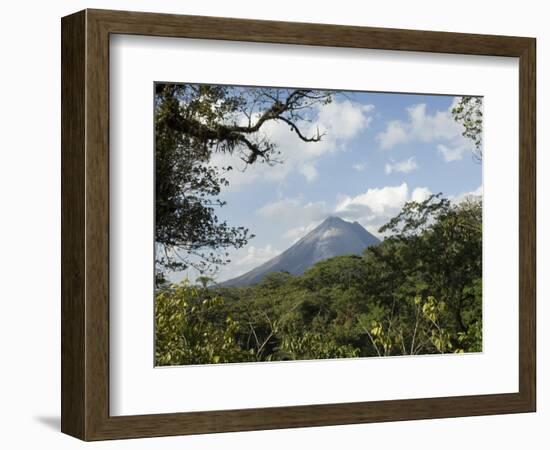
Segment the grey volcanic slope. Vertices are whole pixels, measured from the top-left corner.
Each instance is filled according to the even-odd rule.
[[[329,217],[308,234],[282,253],[254,269],[236,278],[220,283],[221,286],[239,286],[256,284],[262,280],[267,273],[285,271],[295,275],[300,275],[316,263],[322,260],[337,256],[351,254],[361,255],[365,248],[379,243],[380,241],[357,222],[349,222],[337,217]]]

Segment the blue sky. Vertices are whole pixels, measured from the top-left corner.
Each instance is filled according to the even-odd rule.
[[[378,228],[399,212],[405,201],[423,199],[431,193],[442,192],[445,196],[457,199],[468,193],[481,193],[482,165],[472,159],[472,143],[461,135],[462,129],[452,118],[450,113],[455,97],[449,96],[354,92],[336,95],[331,103],[314,109],[312,123],[302,123],[304,131],[320,129],[325,134],[319,143],[304,143],[283,124],[267,123],[262,132],[278,145],[283,163],[272,167],[262,164],[247,167],[245,171],[228,155],[216,155],[211,164],[223,166],[229,164],[237,168],[228,177],[230,184],[220,195],[228,204],[219,211],[219,217],[234,226],[246,226],[257,236],[242,249],[231,252],[231,263],[220,269],[217,280],[222,281],[244,273],[283,251],[330,215],[336,215],[346,220],[357,221],[378,237]],[[181,273],[170,277],[175,280],[188,276],[193,280],[194,274]]]

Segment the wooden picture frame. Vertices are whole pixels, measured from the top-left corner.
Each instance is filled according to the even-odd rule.
[[[536,411],[536,218],[535,39],[531,38],[280,22],[99,10],[86,10],[62,18],[62,406],[61,428],[63,432],[84,440],[131,438],[390,421],[527,412]],[[109,416],[109,35],[118,33],[139,35],[375,49],[513,57],[519,58],[520,99],[519,180],[519,391],[515,393],[263,408],[253,409],[126,416]]]

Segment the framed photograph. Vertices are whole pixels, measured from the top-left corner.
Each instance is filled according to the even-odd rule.
[[[535,38],[529,38],[96,10],[87,10],[62,18],[62,431],[83,441],[527,412],[536,411],[535,122]]]

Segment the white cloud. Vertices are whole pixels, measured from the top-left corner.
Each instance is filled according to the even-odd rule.
[[[270,219],[284,225],[303,225],[308,224],[312,221],[317,221],[321,220],[331,212],[324,201],[303,203],[302,199],[298,198],[287,198],[275,202],[269,203],[260,208],[257,212],[261,217]]]
[[[243,186],[259,180],[270,182],[280,182],[293,173],[299,173],[309,182],[315,181],[317,177],[316,161],[320,158],[332,153],[344,150],[347,143],[368,127],[372,119],[374,105],[362,105],[346,100],[315,106],[313,120],[299,123],[300,129],[305,136],[314,136],[318,132],[323,135],[320,142],[305,142],[299,139],[295,133],[291,131],[286,123],[273,121],[267,122],[262,126],[260,136],[265,137],[277,144],[277,149],[281,154],[276,158],[282,162],[271,166],[258,162],[251,166],[246,166],[236,155],[216,154],[212,157],[211,164],[218,167],[231,166],[235,169],[225,175],[230,184],[226,189],[237,190]]]
[[[234,265],[238,267],[240,271],[245,271],[257,266],[267,261],[280,253],[277,249],[272,248],[271,244],[269,244],[264,247],[259,248],[252,245],[247,247],[246,248],[246,253],[234,261]]]
[[[406,142],[410,140],[410,137],[406,128],[406,124],[400,121],[390,121],[387,125],[385,131],[378,134],[377,139],[380,143],[380,147],[383,149],[389,149],[393,147],[398,144]]]
[[[407,109],[407,120],[394,120],[387,123],[385,131],[379,133],[376,138],[379,142],[380,148],[385,150],[390,149],[400,144],[417,141],[426,143],[439,142],[437,146],[438,151],[446,162],[456,161],[462,159],[464,154],[473,149],[473,145],[469,140],[462,136],[463,127],[453,119],[451,112],[457,98],[447,110],[441,111],[436,111],[432,114],[427,113],[427,108],[425,103],[413,105]]]
[[[424,142],[431,142],[438,139],[452,139],[461,134],[461,127],[452,117],[450,108],[445,111],[437,111],[432,115],[426,114],[426,104],[416,104],[407,109],[410,122],[410,127],[414,137]]]
[[[230,264],[221,267],[219,272],[215,278],[219,281],[224,281],[233,278],[249,271],[281,253],[282,252],[272,247],[270,243],[263,247],[255,247],[254,245],[250,245],[236,251],[232,252],[230,256],[231,260]]]
[[[450,199],[452,203],[457,204],[458,204],[468,199],[482,197],[483,195],[483,187],[481,184],[478,188],[472,191],[466,192],[461,193],[455,196],[449,196]]]
[[[291,242],[298,240],[310,231],[328,216],[332,213],[332,209],[324,201],[304,203],[302,198],[299,197],[295,198],[287,198],[274,202],[269,203],[258,209],[256,213],[264,219],[268,219],[279,226],[281,230],[281,237]]]
[[[300,169],[300,173],[302,173],[305,177],[307,181],[311,183],[316,180],[318,176],[318,172],[317,170],[313,165],[309,164],[304,164]]]
[[[353,138],[361,131],[369,126],[372,120],[371,114],[374,110],[374,105],[361,105],[353,103],[348,99],[343,101],[334,101],[325,106],[320,106],[318,114],[318,123],[326,130],[327,135],[331,134],[337,138],[343,140]]]
[[[387,163],[385,166],[385,173],[390,174],[395,172],[404,173],[408,173],[418,168],[419,167],[414,157],[411,157],[403,161]]]
[[[378,228],[384,224],[391,218],[398,214],[405,202],[410,201],[423,201],[431,195],[431,191],[425,187],[417,187],[411,190],[405,182],[399,185],[369,189],[365,192],[355,196],[340,196],[334,205],[330,205],[323,201],[315,202],[305,202],[300,198],[286,198],[265,205],[255,212],[260,216],[277,224],[282,230],[281,237],[288,240],[289,244],[294,243],[312,230],[327,217],[331,215],[336,215],[346,220],[357,221],[374,234],[379,236]]]
[[[438,151],[446,162],[450,162],[455,161],[462,160],[464,153],[471,150],[471,146],[467,143],[463,143],[450,147],[441,143],[437,147]]]
[[[345,196],[339,203],[336,209],[337,212],[345,212],[352,215],[354,211],[363,212],[365,208],[374,213],[384,213],[388,208],[393,209],[400,206],[406,201],[408,194],[408,187],[405,182],[397,186],[388,186],[381,188],[369,188],[366,192],[353,197]]]
[[[418,187],[413,190],[413,191],[411,195],[411,200],[415,202],[422,202],[428,199],[432,193],[428,188],[422,187]]]
[[[363,162],[355,162],[357,163],[353,163],[351,167],[352,167],[353,170],[360,172],[364,171],[367,167],[367,163]]]
[[[405,202],[413,200],[416,201],[422,201],[431,194],[430,190],[424,187],[418,187],[411,191],[406,183],[395,186],[387,186],[380,188],[372,188],[361,194],[354,196],[343,196],[338,203],[334,212],[344,219],[357,221],[373,234],[380,236],[378,229],[393,217],[398,214]]]

